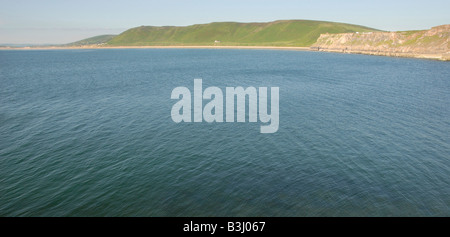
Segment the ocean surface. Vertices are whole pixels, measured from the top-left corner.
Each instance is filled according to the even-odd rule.
[[[56,50],[0,51],[0,216],[313,216],[450,216],[450,63],[437,61],[357,55],[294,51],[211,49],[97,49],[93,50]],[[280,129],[274,134],[260,134],[261,123],[174,123],[171,118],[171,108],[178,101],[170,99],[172,90],[179,86],[189,87],[192,94],[194,78],[203,78],[203,87],[280,87]]]

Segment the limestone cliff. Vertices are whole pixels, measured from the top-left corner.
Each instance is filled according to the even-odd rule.
[[[378,55],[408,57],[427,58],[446,60],[450,60],[450,25],[440,25],[429,30],[417,31],[391,32],[376,32],[328,34],[321,34],[316,43],[311,46],[312,50],[352,53],[357,53]]]

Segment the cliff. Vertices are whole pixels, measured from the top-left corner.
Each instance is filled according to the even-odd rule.
[[[388,56],[407,57],[426,58],[443,60],[447,61],[450,60],[450,25],[440,25],[429,30],[415,31],[391,32],[357,32],[353,33],[325,34],[321,34],[316,43],[311,46],[313,50],[348,53],[356,53]]]

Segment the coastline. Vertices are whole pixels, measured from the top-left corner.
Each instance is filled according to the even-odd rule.
[[[54,46],[50,46],[46,47],[0,47],[0,50],[50,50],[73,49],[260,49],[283,50],[293,50],[310,51],[314,51],[309,47],[289,47],[279,46],[281,47],[273,46],[80,46],[76,47]]]
[[[322,52],[326,52],[348,54],[360,54],[378,56],[424,59],[443,61],[450,61],[450,54],[435,54],[413,53],[403,53],[381,52],[358,50],[350,50],[332,49],[312,47],[302,47],[270,46],[106,46],[90,45],[88,46],[57,46],[35,47],[0,47],[0,50],[66,50],[89,49],[242,49],[265,50],[284,50],[301,51]]]
[[[328,52],[346,54],[359,54],[377,56],[393,57],[398,58],[405,58],[426,59],[431,60],[446,61],[450,61],[450,54],[444,54],[428,53],[430,54],[424,53],[420,53],[398,52],[386,52],[380,51],[358,50],[353,50],[331,49],[324,49],[320,48],[322,49],[315,49],[311,51],[322,52]]]

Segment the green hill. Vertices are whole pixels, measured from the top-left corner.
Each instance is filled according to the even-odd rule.
[[[117,35],[99,35],[101,36],[97,36],[85,39],[75,42],[67,44],[65,45],[68,46],[76,46],[93,45],[102,44],[107,42],[116,36]]]
[[[113,38],[106,43],[110,46],[173,46],[177,45],[182,46],[197,45],[249,46],[309,46],[316,42],[321,33],[341,33],[377,31],[376,29],[355,25],[340,23],[304,20],[283,20],[274,22],[262,23],[251,23],[221,22],[206,24],[200,24],[182,27],[168,26],[159,27],[149,26],[143,26],[130,29]]]

